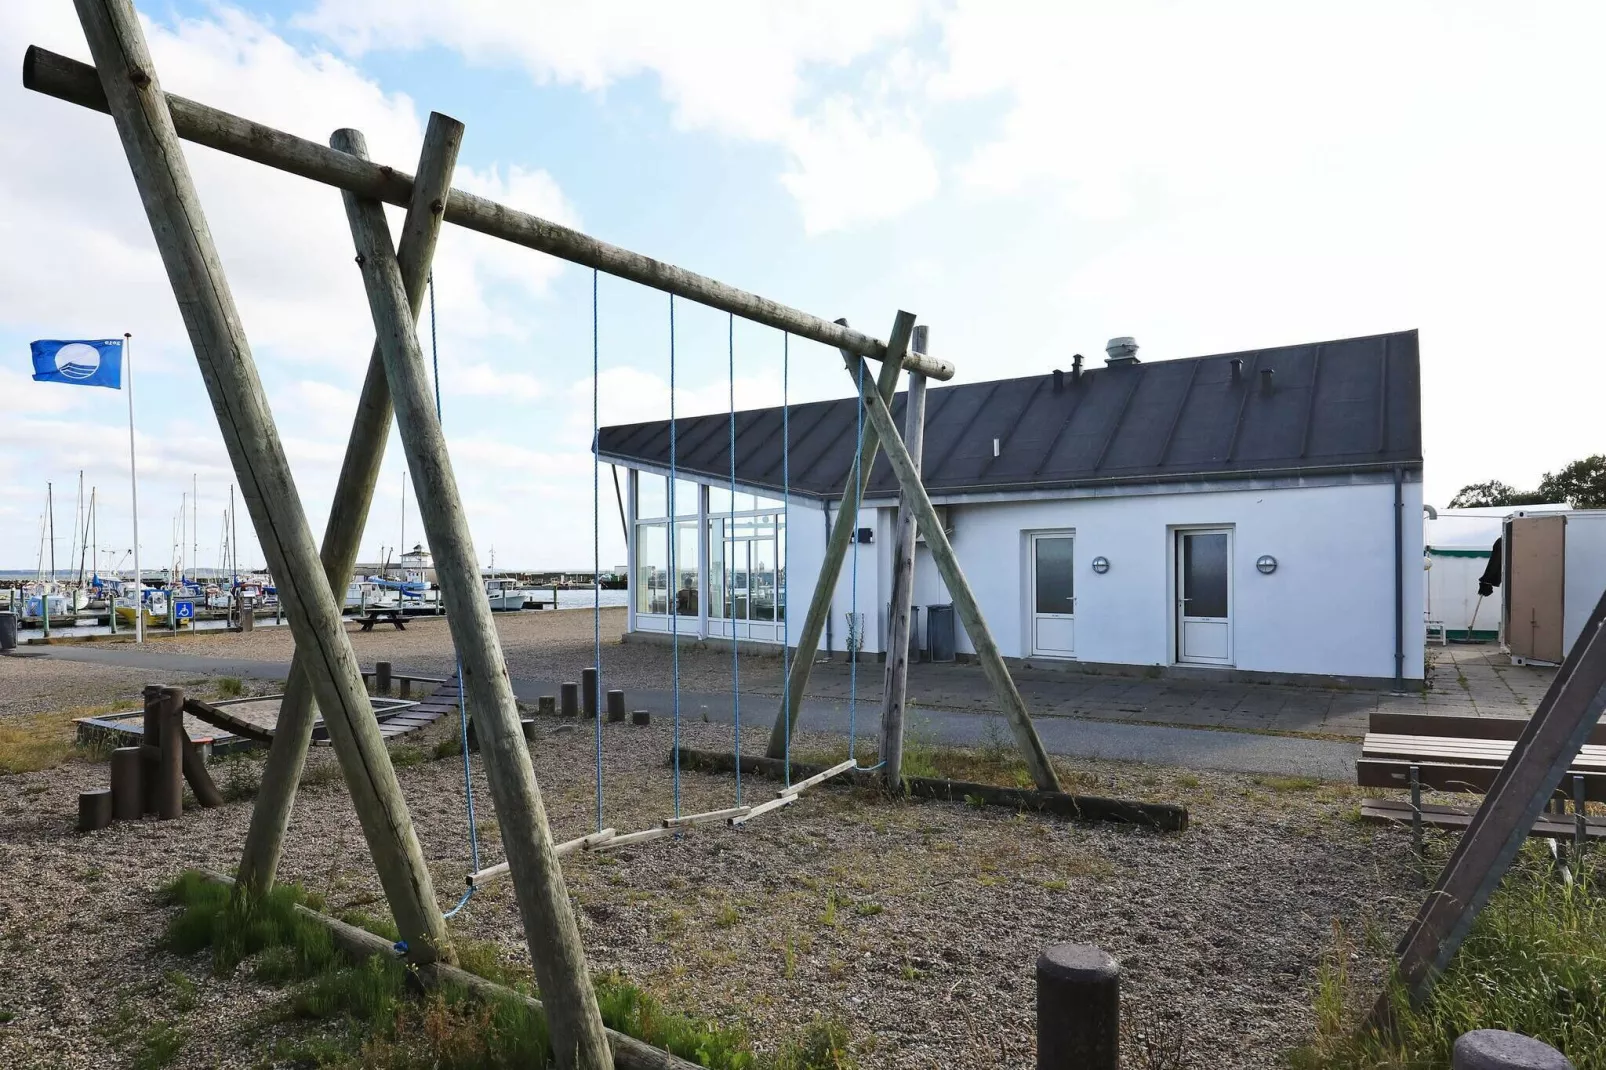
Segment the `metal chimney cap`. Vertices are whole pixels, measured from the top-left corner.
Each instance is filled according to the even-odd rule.
[[[1106,345],[1107,363],[1137,363],[1138,346],[1133,336],[1121,336],[1111,338]]]

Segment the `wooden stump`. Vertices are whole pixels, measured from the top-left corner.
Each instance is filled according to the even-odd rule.
[[[578,718],[580,711],[580,685],[575,682],[565,682],[560,685],[560,716],[567,718]]]
[[[93,791],[80,792],[77,831],[82,832],[96,831],[110,825],[113,820],[113,792],[110,788]]]
[[[632,712],[631,719],[633,724],[637,726],[646,726],[651,724],[651,715],[649,710],[637,710]]]
[[[597,668],[592,667],[582,669],[581,694],[581,699],[583,711],[587,719],[595,720],[597,716],[599,698],[598,691],[599,673]]]
[[[386,660],[375,663],[374,684],[374,692],[381,695],[388,695],[392,685],[392,664]]]
[[[551,695],[544,695],[539,697],[538,702],[538,713],[545,715],[555,715],[557,710],[557,704],[556,697]]]
[[[115,820],[140,820],[144,814],[143,755],[140,746],[116,748],[111,754],[111,789],[113,797],[113,816]]]
[[[147,685],[142,692],[144,705],[141,742],[142,748],[153,748],[142,751],[144,763],[140,779],[142,787],[142,814],[154,814],[158,811],[157,786],[160,777],[156,754],[160,746],[160,731],[161,685]]]
[[[184,733],[182,722],[183,690],[175,687],[163,687],[160,692],[158,777],[155,795],[158,818],[164,820],[176,819],[182,815],[183,781],[182,765]]]
[[[624,690],[609,690],[606,695],[606,704],[608,721],[614,723],[623,723],[627,717],[627,713]]]

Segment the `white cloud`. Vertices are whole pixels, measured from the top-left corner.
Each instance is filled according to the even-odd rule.
[[[788,156],[785,186],[797,199],[808,230],[818,232],[891,216],[933,195],[936,171],[913,116],[886,103],[908,58],[874,66],[868,74],[853,67],[901,40],[922,22],[929,0],[893,0],[868,4],[847,0],[809,0],[784,4],[702,0],[668,4],[644,0],[599,4],[490,0],[454,5],[422,0],[323,0],[297,24],[325,35],[354,55],[378,49],[418,50],[442,45],[460,52],[470,63],[521,65],[537,84],[566,83],[597,91],[646,74],[656,78],[678,126],[779,145]],[[815,76],[853,80],[861,108],[848,108],[835,93],[820,102]],[[856,196],[852,188],[868,179],[872,188]],[[913,179],[901,181],[891,171],[910,170]],[[871,115],[861,110],[874,97]]]

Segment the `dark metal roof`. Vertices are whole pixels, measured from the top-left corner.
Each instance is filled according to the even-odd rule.
[[[1108,484],[1415,468],[1422,464],[1418,335],[1412,331],[1228,354],[1090,368],[1074,383],[1068,370],[1056,391],[1053,374],[928,388],[923,478],[931,494],[1029,490]],[[793,493],[813,497],[840,497],[855,453],[857,406],[852,397],[790,407],[790,476]],[[745,486],[782,488],[782,409],[770,408],[736,413],[737,481]],[[678,418],[676,466],[690,478],[729,479],[730,414]],[[669,468],[668,421],[602,427],[598,451],[607,460]],[[878,458],[869,493],[893,495],[896,483],[884,458]],[[899,393],[891,411],[902,429],[905,394]],[[1234,382],[1232,361],[1241,360],[1241,376]],[[1262,373],[1271,372],[1268,392]]]

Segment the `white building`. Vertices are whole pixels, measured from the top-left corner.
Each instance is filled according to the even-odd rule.
[[[1535,515],[1569,511],[1564,503],[1552,505],[1480,507],[1435,510],[1424,522],[1424,573],[1426,618],[1444,627],[1446,639],[1498,640],[1502,620],[1503,596],[1499,590],[1480,597],[1478,583],[1488,568],[1495,543],[1501,538],[1506,518],[1514,514]]]
[[[1135,346],[1113,346],[1104,367],[1014,379],[930,388],[925,422],[924,483],[947,520],[956,554],[1006,657],[1128,672],[1223,672],[1260,679],[1336,678],[1359,683],[1420,685],[1423,675],[1423,549],[1418,338],[1410,332],[1206,357],[1139,362]],[[600,458],[628,469],[632,635],[794,644],[856,449],[857,402],[850,399],[736,413],[733,499],[730,414],[677,419],[672,509],[668,422],[604,427],[597,440]],[[898,488],[883,458],[872,472],[855,547],[835,588],[828,649],[844,653],[857,619],[865,652],[884,651]],[[917,552],[914,601],[923,610],[917,636],[929,647],[929,608],[950,602],[924,545]],[[670,582],[670,515],[676,529],[676,580]],[[972,651],[961,629],[957,652]],[[892,414],[903,423],[901,393]]]

